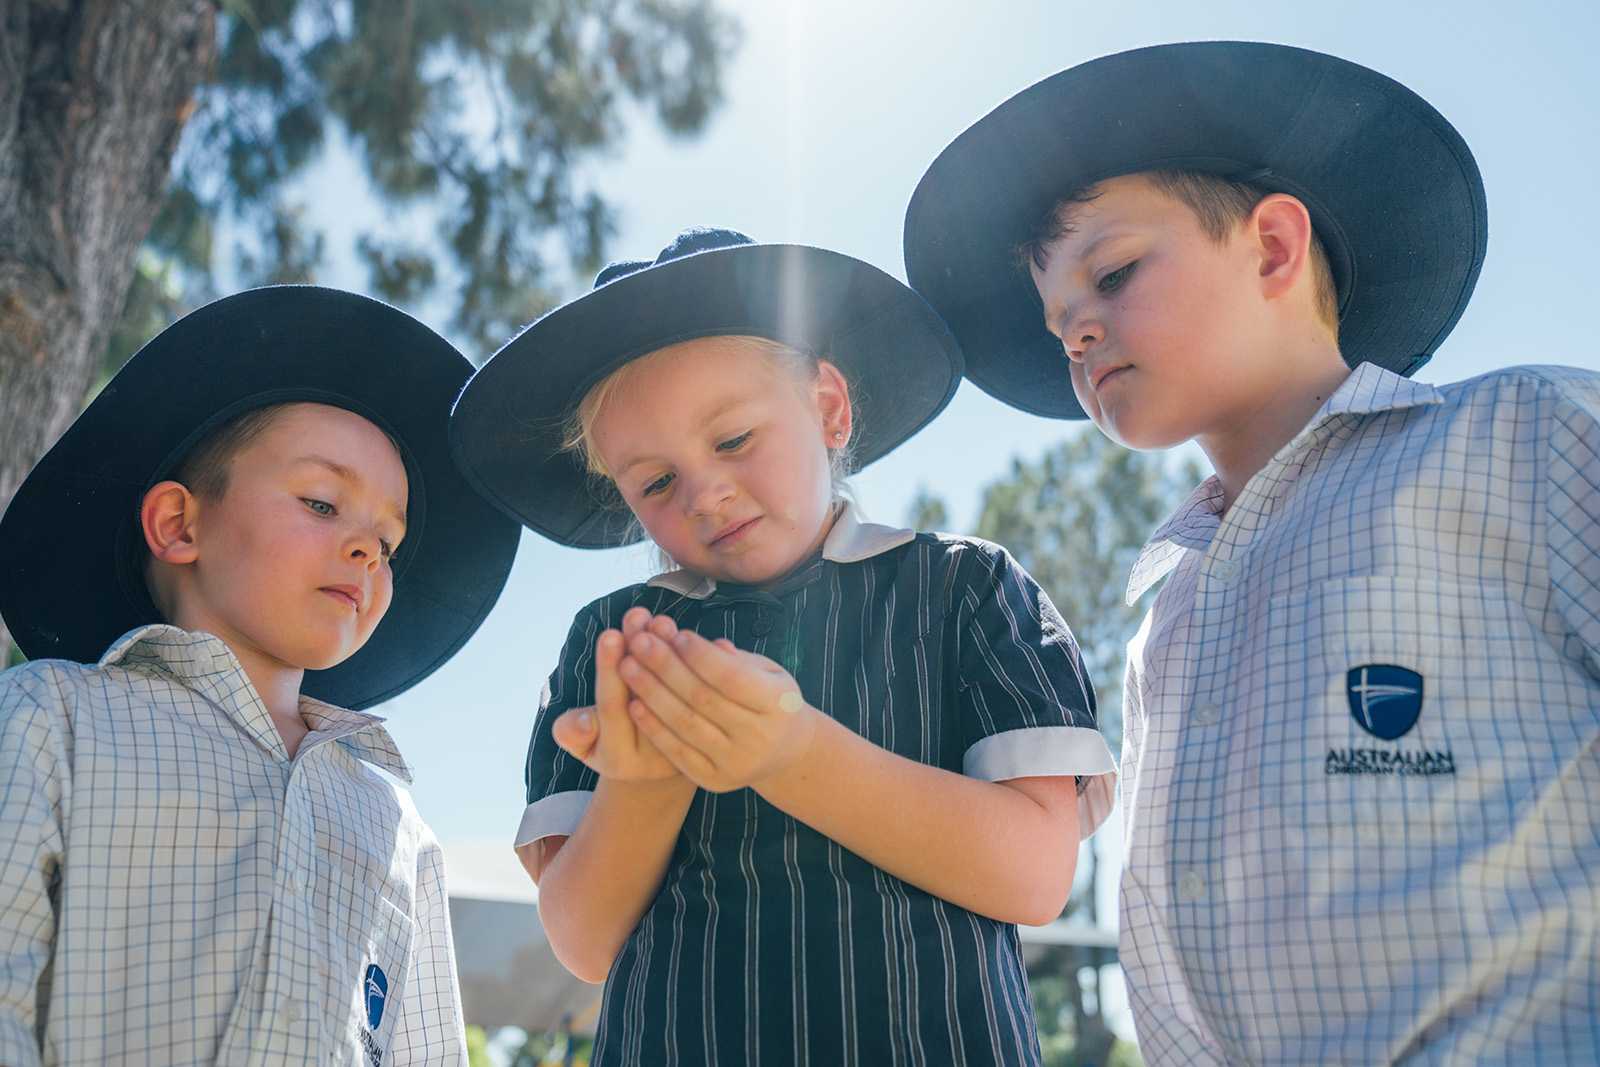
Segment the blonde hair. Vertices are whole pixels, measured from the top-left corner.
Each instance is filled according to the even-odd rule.
[[[563,426],[562,450],[577,453],[590,473],[614,481],[592,441],[593,428],[601,413],[620,388],[643,367],[670,351],[673,346],[652,351],[623,365],[588,390]],[[820,357],[812,353],[773,339],[749,335],[715,335],[743,344],[789,375],[798,387],[809,386],[816,379]],[[830,467],[836,493],[842,491],[853,460],[852,443],[830,450]]]
[[[577,453],[590,474],[606,480],[615,489],[614,479],[593,443],[593,428],[603,410],[622,386],[644,366],[669,352],[673,345],[650,352],[623,365],[587,391],[563,426],[562,450]],[[741,343],[785,373],[798,389],[806,387],[816,381],[820,356],[776,340],[752,335],[713,335]],[[829,448],[831,482],[835,498],[842,499],[851,496],[847,480],[853,464],[855,434],[850,441],[838,447]],[[676,568],[676,562],[657,546],[653,563],[661,571]],[[633,517],[630,531],[647,536],[639,519]],[[619,489],[612,505],[622,504]]]

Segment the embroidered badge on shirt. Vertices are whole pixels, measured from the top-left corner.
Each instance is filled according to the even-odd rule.
[[[371,964],[366,970],[363,981],[363,992],[368,1030],[361,1032],[361,1039],[371,1067],[379,1067],[383,1054],[372,1035],[380,1026],[386,1005],[388,992],[388,978],[377,964]]]
[[[1385,664],[1370,664],[1351,669],[1347,674],[1347,696],[1352,718],[1367,733],[1383,741],[1395,741],[1412,730],[1419,718],[1423,703],[1424,681],[1420,674],[1407,668]],[[1452,750],[1424,750],[1408,751],[1392,748],[1351,747],[1342,749],[1330,749],[1324,766],[1328,775],[1424,776],[1454,775],[1455,767]]]
[[[1384,740],[1396,740],[1411,730],[1418,719],[1422,706],[1424,686],[1422,677],[1415,672],[1397,665],[1364,665],[1349,671],[1347,677],[1347,691],[1351,712],[1357,723],[1370,734]]]

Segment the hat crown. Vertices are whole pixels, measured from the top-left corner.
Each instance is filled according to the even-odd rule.
[[[645,269],[698,253],[756,243],[751,237],[731,229],[707,227],[692,227],[681,232],[664,248],[654,260],[624,260],[610,263],[597,274],[593,288],[598,289],[618,279]]]

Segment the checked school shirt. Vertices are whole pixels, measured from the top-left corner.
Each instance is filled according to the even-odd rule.
[[[1037,1065],[1040,1056],[1017,929],[950,904],[887,874],[744,789],[724,794],[697,793],[684,823],[659,892],[613,964],[604,992],[592,1064],[744,1066]],[[567,709],[592,704],[594,641],[636,604],[673,617],[680,626],[768,656],[792,672],[808,702],[881,747],[921,762],[989,781],[1039,775],[1080,775],[1080,830],[1085,837],[1103,820],[1112,800],[1115,763],[1096,726],[1090,685],[1071,634],[1043,592],[1003,550],[985,542],[863,524],[847,507],[817,557],[772,587],[724,586],[680,570],[619,591],[587,606],[574,623],[535,727],[527,765],[528,802],[516,843],[574,833],[597,783],[594,773],[553,744],[549,723]]]
[[[1219,516],[1222,489],[1212,478],[1152,537],[1130,578],[1129,601],[1171,572],[1129,650],[1121,784],[1127,848],[1121,900],[1121,952],[1142,1052],[1148,1064],[1452,1064],[1600,1064],[1600,376],[1560,367],[1522,367],[1435,389],[1364,363]]]
[[[466,1052],[440,849],[405,794],[371,768],[409,780],[409,773],[380,719],[302,697],[299,709],[311,728],[291,761],[271,717],[229,648],[210,635],[158,624],[120,637],[96,666],[41,659],[0,674],[0,1065],[333,1065],[466,1064]]]

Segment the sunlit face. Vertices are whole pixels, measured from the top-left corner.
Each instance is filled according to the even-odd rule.
[[[1071,208],[1072,232],[1050,244],[1045,267],[1031,266],[1031,275],[1042,301],[1047,329],[1061,340],[1075,393],[1086,414],[1110,437],[1132,448],[1162,448],[1223,430],[1271,392],[1270,344],[1265,344],[1257,278],[1260,262],[1249,241],[1237,234],[1220,245],[1205,232],[1191,210],[1137,175],[1103,181],[1094,200]]]
[[[674,345],[632,368],[603,406],[590,429],[591,445],[649,535],[679,566],[718,580],[754,584],[777,579],[819,550],[831,523],[833,495],[828,444],[848,428],[848,394],[830,366],[813,382],[799,381],[793,369],[737,338],[713,337]]]
[[[196,560],[186,567],[175,624],[220,636],[243,659],[256,658],[294,669],[322,669],[344,661],[364,645],[390,605],[393,588],[390,556],[404,536],[408,486],[404,465],[388,437],[366,419],[337,407],[307,403],[288,406],[231,459],[227,488],[219,499],[199,499],[195,531]]]

